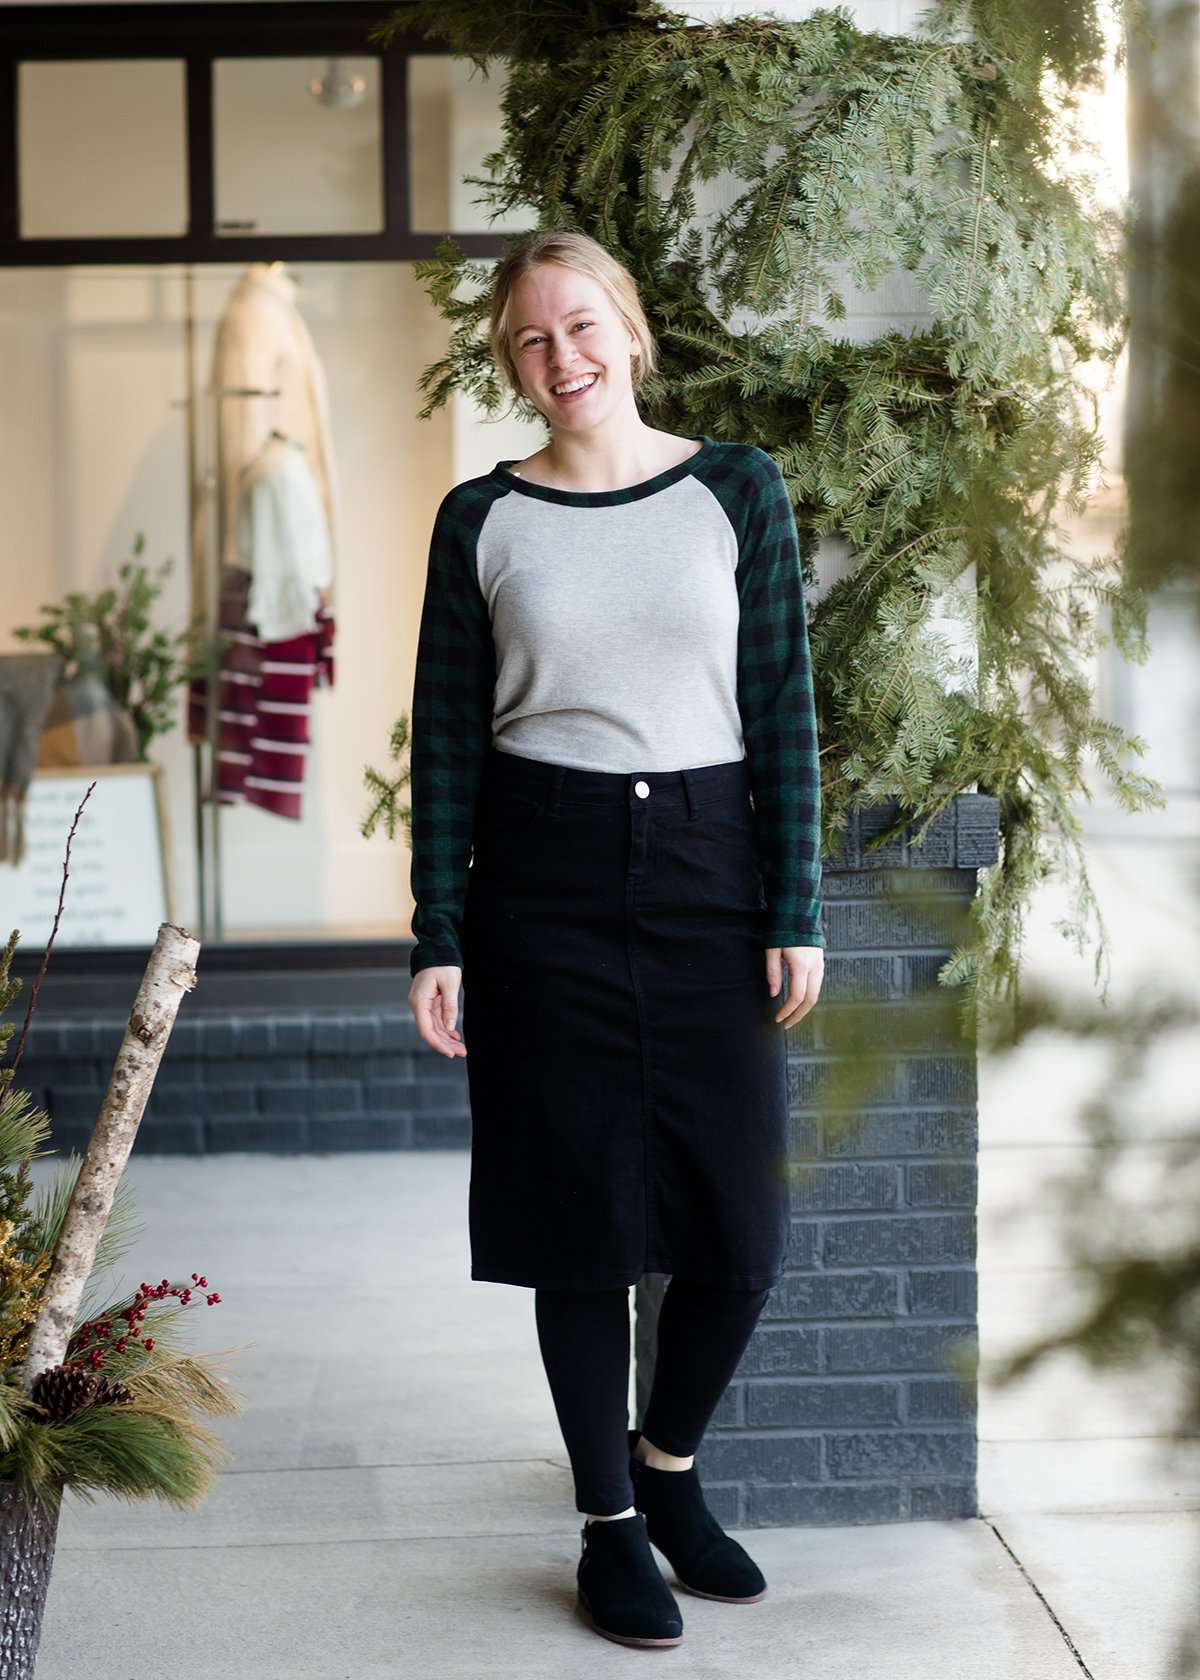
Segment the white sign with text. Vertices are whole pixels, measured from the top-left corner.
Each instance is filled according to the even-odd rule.
[[[71,846],[62,914],[54,946],[153,945],[162,921],[171,920],[164,866],[158,765],[138,763],[82,769],[36,770],[28,788],[24,809],[25,851],[20,865],[0,862],[0,940],[20,929],[19,949],[46,949],[58,904],[68,837],[77,810],[91,781],[96,783],[79,818]]]

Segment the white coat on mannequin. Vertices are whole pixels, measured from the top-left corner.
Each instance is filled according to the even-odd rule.
[[[273,434],[242,475],[238,515],[238,540],[241,563],[252,575],[246,614],[264,643],[296,637],[313,628],[320,592],[331,583],[329,539],[320,495],[307,461],[305,450],[294,440]]]

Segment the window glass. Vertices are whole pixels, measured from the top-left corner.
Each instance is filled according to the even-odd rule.
[[[222,236],[377,234],[384,230],[380,72],[379,59],[365,56],[349,58],[243,58],[214,60],[214,145],[216,232]]]
[[[483,190],[464,176],[488,177],[483,158],[500,148],[502,140],[501,101],[508,78],[504,59],[491,59],[486,80],[471,62],[437,54],[418,54],[408,60],[408,105],[411,211],[412,231],[475,233],[519,231],[537,223],[531,206],[519,207],[490,222],[488,202],[475,203]]]
[[[21,238],[51,238],[183,236],[187,231],[185,68],[182,60],[23,61],[18,68],[19,225]]]

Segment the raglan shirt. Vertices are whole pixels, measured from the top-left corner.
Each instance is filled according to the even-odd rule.
[[[572,767],[629,774],[746,760],[765,897],[759,937],[764,947],[824,946],[820,892],[820,778],[813,688],[797,529],[787,486],[773,458],[755,446],[703,438],[690,458],[640,484],[608,492],[568,492],[521,479],[508,461],[449,490],[435,515],[418,639],[410,749],[413,974],[433,965],[462,965],[461,932],[478,798],[489,747]]]

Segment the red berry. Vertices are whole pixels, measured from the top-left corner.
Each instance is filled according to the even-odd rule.
[[[207,1283],[206,1277],[201,1276],[196,1280],[201,1288],[206,1287]]]
[[[147,1351],[151,1350],[155,1344],[153,1338],[147,1338],[144,1343],[144,1346]]]

